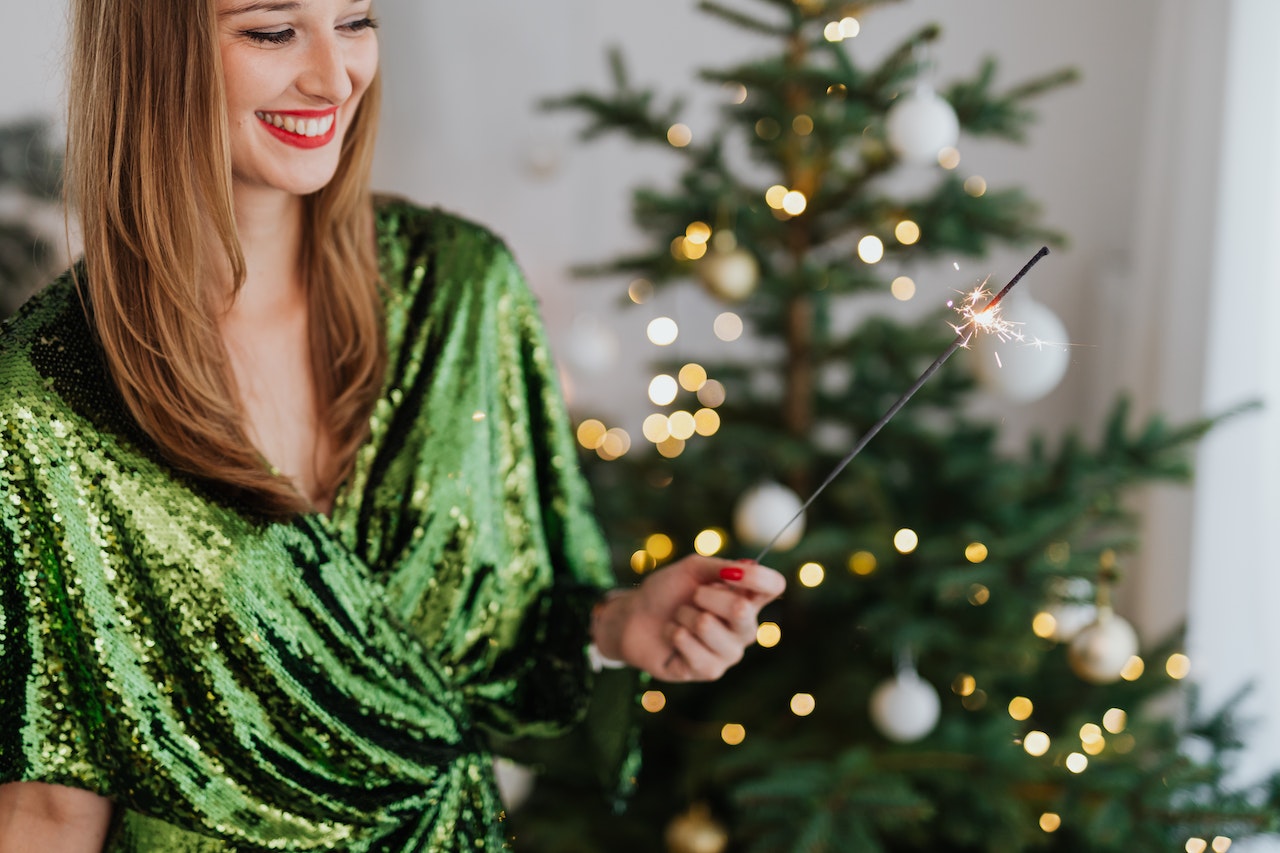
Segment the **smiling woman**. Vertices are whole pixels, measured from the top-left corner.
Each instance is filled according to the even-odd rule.
[[[377,41],[368,1],[74,0],[67,174],[85,242],[84,259],[29,302],[0,335],[0,850],[69,851],[331,850],[447,853],[506,848],[488,738],[555,735],[582,716],[592,680],[588,648],[669,681],[718,678],[755,638],[758,609],[782,592],[782,577],[762,566],[692,556],[650,574],[638,588],[602,596],[611,580],[534,302],[508,249],[487,230],[442,212],[370,197],[368,176],[378,104]]]

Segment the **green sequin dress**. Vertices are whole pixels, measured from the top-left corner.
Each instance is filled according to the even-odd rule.
[[[171,470],[125,412],[90,334],[69,275],[56,281],[6,325],[0,347],[0,781],[34,780],[89,789],[114,800],[108,851],[470,851],[503,849],[503,831],[486,736],[553,735],[581,716],[591,677],[586,655],[589,608],[609,579],[606,550],[593,520],[536,307],[510,254],[490,233],[454,217],[393,201],[378,207],[378,241],[387,299],[388,375],[371,420],[371,433],[331,513],[268,524]]]

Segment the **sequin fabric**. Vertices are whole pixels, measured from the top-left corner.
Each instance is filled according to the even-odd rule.
[[[510,252],[488,232],[449,215],[388,201],[377,208],[379,250],[386,287],[389,371],[366,441],[331,513],[269,524],[170,470],[125,413],[95,348],[69,275],[58,279],[5,326],[0,353],[0,781],[34,780],[89,789],[114,800],[108,851],[470,851],[506,849],[485,735],[538,736],[556,734],[582,714],[591,677],[585,652],[589,607],[609,580],[606,551],[593,522],[537,310]]]

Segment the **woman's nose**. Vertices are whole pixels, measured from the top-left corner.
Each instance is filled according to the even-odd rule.
[[[337,34],[330,34],[311,40],[305,58],[305,65],[298,77],[297,86],[302,93],[330,104],[341,104],[352,94],[353,84],[340,38]]]

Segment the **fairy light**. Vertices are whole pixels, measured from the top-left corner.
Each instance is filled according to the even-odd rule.
[[[679,457],[683,452],[686,445],[685,441],[674,437],[669,437],[655,445],[657,452],[665,458],[672,459]]]
[[[630,434],[624,429],[615,427],[607,430],[599,446],[595,448],[597,455],[605,461],[612,461],[626,455],[631,450],[632,442]]]
[[[675,342],[679,334],[678,324],[670,317],[662,316],[651,320],[647,327],[646,333],[650,342],[658,346],[667,346]]]
[[[723,531],[715,528],[709,528],[701,531],[694,537],[694,551],[703,556],[712,556],[718,553],[723,549],[726,539]]]
[[[730,103],[737,104],[741,104],[745,102],[748,96],[748,90],[746,86],[740,83],[727,83],[726,88],[728,91],[728,99]]]
[[[732,312],[723,312],[717,316],[713,322],[713,332],[719,340],[726,342],[736,341],[740,338],[744,330],[744,325],[740,316]]]
[[[1205,853],[1208,847],[1207,842],[1202,838],[1194,837],[1189,839],[1184,846],[1186,853]]]
[[[988,697],[987,693],[981,689],[976,689],[973,693],[961,699],[961,704],[964,709],[972,712],[977,711],[985,707]]]
[[[920,239],[921,233],[919,225],[911,219],[903,219],[895,226],[894,233],[897,240],[904,245],[913,245]]]
[[[1085,754],[1078,752],[1072,752],[1067,757],[1065,761],[1066,768],[1073,774],[1080,774],[1088,767],[1088,758]]]
[[[776,210],[781,210],[783,206],[783,201],[789,190],[784,186],[776,184],[769,187],[765,193],[765,200],[769,207]]]
[[[638,550],[632,553],[630,561],[630,566],[635,574],[643,574],[656,568],[656,562],[652,556],[645,550]]]
[[[653,533],[646,538],[644,548],[655,560],[662,561],[670,557],[674,551],[674,543],[670,536],[662,533]]]
[[[1166,671],[1169,676],[1175,680],[1180,680],[1185,678],[1189,675],[1191,665],[1189,657],[1181,652],[1170,655],[1166,662]]]
[[[877,560],[874,554],[868,551],[863,550],[853,553],[848,560],[848,565],[849,569],[853,574],[863,577],[868,576],[875,572],[877,567]]]
[[[1033,617],[1032,624],[1032,630],[1035,635],[1043,639],[1051,639],[1054,635],[1057,629],[1057,620],[1052,614],[1043,611],[1038,613]]]
[[[914,552],[919,544],[919,539],[918,535],[914,530],[907,528],[901,528],[894,534],[893,541],[894,547],[899,553],[906,554]]]
[[[1032,701],[1028,697],[1018,696],[1012,699],[1008,706],[1008,712],[1011,718],[1017,721],[1025,721],[1032,715],[1034,708]]]
[[[693,134],[690,128],[681,122],[671,125],[667,132],[667,141],[674,147],[680,148],[687,147],[692,141]]]
[[[721,730],[721,738],[727,745],[736,746],[742,743],[745,739],[746,733],[745,727],[740,724],[734,723],[726,723]]]
[[[579,444],[585,449],[596,450],[603,444],[607,430],[604,423],[596,419],[588,419],[580,422],[576,433]]]
[[[865,263],[870,264],[874,264],[883,259],[884,253],[884,246],[880,238],[874,235],[866,235],[860,239],[857,248],[858,257]]]
[[[758,120],[755,125],[755,131],[758,137],[766,141],[771,141],[777,138],[781,132],[781,128],[778,122],[771,117],[766,116]]]
[[[938,162],[941,167],[947,170],[953,170],[958,167],[961,158],[960,153],[955,147],[944,147],[938,153]]]
[[[972,695],[975,691],[977,687],[976,680],[972,675],[965,673],[961,673],[954,678],[951,685],[952,692],[959,696],[964,697]]]
[[[652,443],[656,444],[670,438],[669,418],[661,413],[654,413],[646,417],[642,425],[642,432],[645,438]]]
[[[1044,755],[1048,751],[1052,741],[1044,731],[1034,730],[1027,733],[1023,739],[1023,748],[1026,753],[1034,757],[1039,757]]]
[[[829,96],[839,98],[844,98],[847,94],[847,86],[841,82],[828,86],[826,93]]]
[[[974,606],[981,606],[986,604],[990,598],[990,589],[981,583],[974,583],[969,588],[967,598],[970,604]]]
[[[1039,819],[1039,826],[1045,833],[1052,833],[1058,830],[1061,825],[1061,818],[1059,814],[1051,812],[1044,812]]]
[[[964,552],[966,560],[971,563],[976,564],[984,562],[987,558],[989,553],[986,545],[980,542],[972,542],[967,545]]]
[[[704,242],[695,242],[684,236],[682,239],[681,250],[684,256],[690,260],[698,260],[705,256],[707,249],[707,244]]]
[[[1079,733],[1080,740],[1085,744],[1102,739],[1102,728],[1093,722],[1083,724]]]
[[[721,423],[721,419],[719,415],[715,410],[708,408],[702,408],[693,414],[696,433],[701,436],[708,437],[715,435],[719,430]]]
[[[677,377],[680,385],[685,391],[696,392],[706,384],[708,377],[706,370],[700,364],[690,363],[683,366],[680,370]]]
[[[1103,725],[1106,730],[1113,734],[1118,734],[1124,731],[1127,725],[1127,713],[1123,710],[1119,708],[1110,708],[1103,716]]]
[[[699,221],[693,221],[686,227],[685,237],[688,242],[699,244],[706,244],[710,238],[713,230],[705,222]]]
[[[905,302],[910,300],[915,296],[916,290],[916,285],[913,279],[905,275],[901,275],[893,279],[890,285],[890,291],[892,296],[899,301]]]
[[[792,128],[795,133],[800,136],[808,136],[813,132],[815,125],[813,120],[809,115],[801,114],[795,117],[792,122]]]
[[[649,388],[649,398],[656,405],[664,406],[673,402],[678,393],[679,387],[675,378],[666,374],[659,374],[652,379]]]
[[[825,570],[823,566],[815,562],[807,562],[802,565],[798,571],[798,579],[801,584],[809,588],[814,588],[820,585],[825,579]]]
[[[789,704],[791,712],[799,717],[803,717],[811,715],[816,707],[816,703],[815,699],[811,694],[805,693],[796,693],[791,699]]]
[[[714,409],[722,405],[725,401],[726,396],[723,384],[716,380],[712,379],[707,381],[697,393],[697,397],[699,401],[703,406]]]
[[[658,713],[666,706],[666,698],[664,692],[657,690],[648,690],[642,694],[640,702],[642,708],[649,713]]]
[[[840,23],[837,21],[831,21],[824,26],[823,33],[824,37],[828,42],[837,43],[844,40],[840,30]]]
[[[671,414],[668,419],[668,428],[671,437],[686,441],[696,435],[696,422],[692,413],[681,410]]]
[[[628,298],[635,304],[644,304],[653,294],[653,285],[648,281],[644,279],[635,279],[628,285]]]
[[[981,197],[987,192],[987,182],[980,176],[974,175],[969,177],[964,181],[963,186],[964,191],[972,197],[977,198]]]
[[[757,629],[756,636],[756,643],[764,648],[773,648],[780,642],[782,634],[780,627],[774,622],[767,621],[760,623]]]
[[[1216,853],[1226,853],[1230,848],[1233,840],[1225,836],[1217,836],[1212,840],[1211,849]]]
[[[1143,674],[1145,670],[1145,664],[1141,657],[1135,655],[1130,657],[1121,670],[1120,676],[1123,680],[1131,682],[1139,679]]]
[[[803,193],[797,190],[789,190],[784,196],[781,203],[781,208],[787,213],[793,216],[797,216],[804,212],[807,207],[807,198]]]

